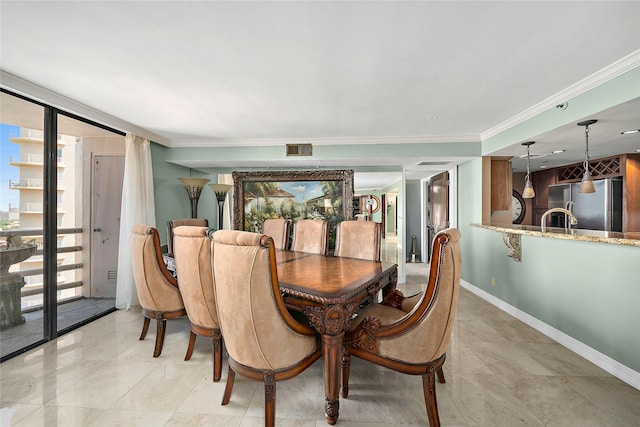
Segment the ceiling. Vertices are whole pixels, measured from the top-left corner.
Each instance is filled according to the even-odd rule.
[[[583,1],[521,1],[327,2],[103,1],[0,1],[1,63],[2,71],[160,136],[157,141],[172,146],[282,145],[289,142],[321,144],[477,142],[518,115],[557,97],[563,90],[640,51],[640,2]],[[620,137],[620,130],[640,127],[640,100],[599,114],[590,134],[590,157],[616,153],[640,148],[640,135]],[[413,179],[444,170],[467,158],[389,158],[372,161],[357,159],[296,160],[299,167],[402,166]],[[530,152],[542,154],[563,147],[563,154],[532,159],[532,167],[579,161],[584,154],[584,130],[572,124],[536,138]],[[399,172],[356,174],[356,188],[378,188],[399,179]],[[526,152],[517,140],[514,145],[494,154],[518,156]],[[201,168],[220,167],[213,159],[191,159],[183,164],[197,163]],[[515,158],[514,170],[523,170],[525,162]],[[431,161],[447,163],[428,167],[415,165]],[[267,166],[282,166],[271,161]]]

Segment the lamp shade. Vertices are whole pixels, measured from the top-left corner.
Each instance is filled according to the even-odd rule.
[[[203,178],[198,178],[184,177],[182,178],[178,178],[182,183],[185,187],[191,187],[198,188],[202,189],[206,183],[207,183],[211,180]]]
[[[527,179],[522,195],[523,198],[534,198],[535,196],[535,192],[532,184],[530,180],[528,179]]]
[[[592,178],[588,170],[584,172],[584,174],[578,190],[579,193],[595,193],[595,189]]]
[[[214,190],[216,197],[219,202],[225,200],[227,192],[232,188],[232,186],[227,184],[220,184],[214,183],[208,185]]]

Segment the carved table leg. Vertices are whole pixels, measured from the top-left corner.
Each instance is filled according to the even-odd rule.
[[[340,382],[342,345],[344,333],[335,335],[322,334],[323,348],[324,378],[325,396],[325,414],[328,424],[333,425],[336,423],[339,413],[339,396]]]
[[[325,414],[328,424],[332,425],[336,423],[339,413],[339,393],[341,377],[342,347],[345,331],[351,322],[351,317],[358,304],[353,302],[344,305],[312,306],[303,306],[303,311],[308,317],[311,325],[321,334],[322,344],[324,375],[325,401]]]

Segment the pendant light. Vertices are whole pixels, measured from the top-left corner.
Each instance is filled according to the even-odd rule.
[[[525,186],[522,195],[523,198],[531,198],[535,197],[535,192],[532,183],[530,179],[530,146],[536,143],[533,141],[523,142],[522,145],[527,147],[527,173],[525,177]]]
[[[578,126],[585,126],[585,139],[586,143],[585,156],[584,167],[585,171],[578,191],[580,193],[594,193],[595,189],[591,175],[589,171],[589,155],[588,140],[589,126],[597,122],[595,119],[591,119],[577,123]]]

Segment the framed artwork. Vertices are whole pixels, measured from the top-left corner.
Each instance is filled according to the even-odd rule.
[[[235,229],[261,233],[263,221],[268,218],[288,218],[294,223],[300,219],[326,219],[329,223],[330,247],[334,246],[336,224],[341,221],[353,218],[353,170],[312,170],[308,171],[273,171],[251,172],[233,172],[234,188],[234,199],[233,216]]]

